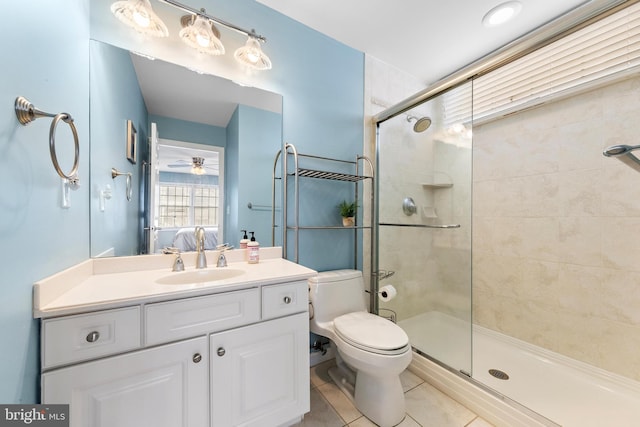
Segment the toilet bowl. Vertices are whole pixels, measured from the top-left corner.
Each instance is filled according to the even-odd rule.
[[[364,286],[361,272],[356,270],[339,270],[320,273],[309,280],[310,300],[314,314],[310,320],[310,330],[314,333],[328,338],[335,344],[339,366],[344,362],[356,375],[345,374],[338,380],[332,375],[338,385],[343,386],[355,377],[355,384],[341,388],[351,395],[356,407],[370,420],[382,427],[389,427],[397,425],[404,419],[405,413],[404,395],[399,376],[411,362],[412,354],[407,335],[399,326],[386,319],[366,311]]]

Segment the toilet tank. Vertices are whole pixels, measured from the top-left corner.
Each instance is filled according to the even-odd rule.
[[[313,305],[314,315],[315,322],[328,322],[341,315],[348,313],[359,311],[367,311],[365,302],[366,298],[362,274],[359,270],[335,270],[333,271],[320,272],[317,276],[308,279],[310,293],[309,296],[310,300]]]

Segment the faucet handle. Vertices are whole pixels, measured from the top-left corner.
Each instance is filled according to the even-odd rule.
[[[233,248],[233,246],[226,243],[224,244],[218,245],[217,244],[216,249],[220,251],[217,261],[217,267],[227,267],[227,262],[226,258],[224,254],[225,251]]]
[[[184,261],[182,260],[180,252],[179,251],[176,253],[176,257],[174,261],[172,271],[177,272],[184,271]]]

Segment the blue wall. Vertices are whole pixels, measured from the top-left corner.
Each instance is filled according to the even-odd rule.
[[[193,143],[223,147],[226,145],[226,130],[225,128],[187,121],[155,115],[149,115],[149,121],[157,124],[159,138]]]
[[[0,196],[0,249],[4,267],[0,290],[0,403],[31,403],[39,400],[39,343],[38,322],[32,319],[32,286],[35,281],[87,259],[89,255],[89,54],[88,0],[60,0],[53,2],[23,0],[18,2],[3,2],[3,24],[0,28],[0,51],[3,59],[2,78],[0,90],[0,175],[5,189]],[[20,95],[26,97],[43,110],[55,113],[66,111],[75,119],[80,141],[80,189],[71,193],[71,208],[60,208],[61,184],[50,159],[48,144],[50,119],[41,118],[25,127],[18,123],[13,108],[15,98]],[[70,170],[72,162],[72,144],[68,128],[62,122],[58,127],[56,142],[63,169]]]
[[[227,203],[231,211],[236,209],[235,226],[229,221],[225,240],[237,247],[242,236],[240,230],[245,228],[248,232],[253,231],[258,242],[263,246],[271,246],[271,210],[259,207],[270,206],[272,193],[271,179],[273,171],[274,147],[278,147],[281,142],[282,126],[282,115],[246,106],[240,104],[231,121],[240,128],[234,130],[235,139],[229,142],[229,149],[234,144],[234,150],[228,150],[233,152],[237,150],[237,155],[229,156],[227,188],[227,193],[232,195],[234,202]],[[252,209],[247,208],[249,203],[256,206]]]
[[[93,191],[88,182],[89,136],[89,9],[108,6],[111,1],[93,0],[60,0],[53,2],[24,0],[3,3],[4,24],[0,29],[0,45],[5,64],[0,92],[0,175],[5,180],[5,190],[0,197],[0,231],[3,260],[10,268],[6,269],[0,293],[2,303],[0,337],[0,403],[38,402],[39,324],[32,319],[32,282],[90,258],[89,213]],[[363,150],[363,131],[364,55],[308,28],[252,0],[202,0],[191,4],[213,11],[221,18],[247,28],[256,28],[270,39],[265,48],[274,63],[274,69],[252,77],[256,86],[283,94],[283,136],[285,141],[296,144],[301,152],[352,159]],[[81,188],[72,194],[71,209],[60,209],[60,181],[52,168],[47,145],[49,121],[42,118],[26,127],[18,124],[13,111],[14,98],[19,95],[26,96],[43,110],[68,111],[75,118],[81,142]],[[351,258],[321,248],[339,248],[347,253],[350,243],[343,237],[321,232],[301,248],[306,265],[317,269],[351,267]],[[305,210],[305,221],[312,223],[328,219],[343,196],[317,183],[309,183],[309,195],[317,188],[326,201],[318,212]],[[63,165],[70,165],[71,143],[63,140],[64,130],[60,125],[60,158]],[[149,41],[133,41],[141,46]]]
[[[148,136],[147,127],[148,115],[129,53],[124,50],[102,43],[91,41],[90,46],[90,114],[101,119],[91,121],[91,254],[95,256],[113,248],[116,256],[133,255],[138,254],[140,249],[138,239],[141,200],[139,195],[142,160],[144,159],[144,146]],[[131,119],[138,135],[137,150],[137,164],[132,164],[126,159],[127,121]],[[112,179],[111,168],[115,168],[124,173],[132,173],[133,196],[130,201],[126,197],[126,177],[122,176]],[[105,211],[99,211],[99,194],[108,184],[112,190],[112,197],[105,202]]]
[[[364,55],[295,21],[251,0],[225,1],[210,1],[203,1],[207,10],[215,10],[215,14],[237,25],[257,29],[269,39],[264,49],[273,61],[273,69],[256,77],[256,85],[283,95],[283,141],[294,145],[302,153],[353,160],[357,154],[362,154],[363,144]],[[353,267],[353,234],[339,229],[335,231],[301,231],[300,263],[318,270]],[[307,196],[301,203],[301,221],[306,225],[336,225],[341,222],[336,209],[337,204],[345,198],[351,197],[353,186],[349,184],[330,184],[316,180],[306,180],[301,191]],[[271,236],[267,236],[258,239],[267,243]]]
[[[232,243],[235,247],[239,247],[239,239],[237,245],[233,243],[233,238],[238,235],[239,226],[238,217],[239,206],[238,185],[240,178],[240,170],[238,166],[240,163],[240,147],[239,143],[240,133],[240,117],[238,108],[237,107],[227,125],[227,141],[225,151],[225,208],[223,212],[224,218],[224,238],[225,242]]]

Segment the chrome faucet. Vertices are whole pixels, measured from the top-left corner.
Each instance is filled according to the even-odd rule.
[[[196,268],[199,269],[206,268],[207,264],[205,252],[205,231],[203,227],[197,226],[195,229],[196,249],[197,253],[196,264]]]
[[[227,243],[219,245],[215,248],[220,251],[220,253],[217,260],[217,267],[227,267],[227,262],[226,257],[224,254],[225,251],[234,247],[232,246]]]

